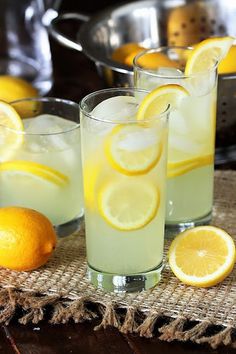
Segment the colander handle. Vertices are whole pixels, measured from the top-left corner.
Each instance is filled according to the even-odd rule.
[[[66,36],[56,28],[59,22],[67,20],[75,20],[79,21],[86,22],[90,19],[90,17],[86,15],[78,13],[66,13],[58,16],[52,20],[48,27],[48,30],[50,34],[55,40],[64,46],[73,49],[80,51],[84,50],[79,42],[74,42],[73,40]]]

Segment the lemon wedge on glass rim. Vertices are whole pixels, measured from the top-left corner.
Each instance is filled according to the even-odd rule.
[[[188,91],[183,87],[179,85],[175,84],[168,84],[159,87],[150,92],[144,99],[141,103],[137,115],[137,120],[141,122],[149,118],[154,117],[164,111],[169,105],[176,109],[179,105],[182,99],[188,97],[189,95]],[[183,161],[183,157],[181,155],[181,161],[172,161],[168,161],[168,177],[172,177],[178,174],[182,174],[185,170],[187,165],[192,168],[193,164],[195,166],[197,162],[191,159]]]
[[[217,37],[209,38],[197,44],[194,48],[190,53],[189,57],[188,57],[185,69],[185,75],[189,75],[202,72],[209,70],[220,63],[226,56],[233,43],[235,39],[230,36],[225,37]]]
[[[216,285],[228,276],[234,267],[236,253],[234,241],[227,232],[219,228],[212,226],[199,226],[185,231],[176,236],[176,237],[172,242],[168,254],[169,264],[176,277],[186,284],[199,287],[208,287]]]
[[[166,111],[169,105],[175,108],[178,107],[180,100],[181,100],[189,95],[188,91],[183,87],[177,84],[165,84],[167,85],[160,86],[153,90],[148,94],[144,98],[140,104],[137,114],[137,120],[141,122],[150,119],[155,118],[155,116],[159,115]]]
[[[0,142],[0,161],[5,161],[11,157],[15,150],[19,148],[24,141],[24,137],[23,135],[24,129],[21,117],[19,115],[13,107],[9,104],[4,101],[0,101],[0,133],[1,137]]]

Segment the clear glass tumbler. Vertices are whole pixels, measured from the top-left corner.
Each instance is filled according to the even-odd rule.
[[[184,74],[186,61],[192,49],[185,47],[162,47],[162,48],[147,50],[137,55],[134,61],[134,78],[136,87],[152,90],[157,87],[168,84],[177,84],[183,87],[189,92],[189,96],[182,99],[178,107],[171,109],[169,124],[167,188],[166,221],[167,236],[172,236],[185,228],[208,223],[211,219],[213,200],[214,168],[215,134],[217,89],[217,62],[210,71],[189,75]]]
[[[0,207],[9,206],[20,206],[34,209],[46,215],[57,229],[59,235],[65,235],[76,229],[79,224],[79,220],[83,215],[83,197],[81,163],[80,129],[79,118],[79,105],[73,102],[55,98],[35,98],[16,101],[11,104],[22,118],[23,125],[22,130],[16,130],[0,125]]]
[[[130,88],[124,89],[114,88],[95,92],[85,97],[80,103],[81,115],[81,132],[85,211],[86,241],[89,279],[97,287],[116,292],[131,292],[150,288],[158,283],[163,265],[164,224],[165,210],[166,154],[168,109],[160,115],[152,117],[146,121],[138,121],[136,115],[140,102],[147,92]]]

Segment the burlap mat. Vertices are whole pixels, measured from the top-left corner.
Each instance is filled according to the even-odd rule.
[[[93,288],[86,278],[85,243],[84,236],[77,234],[60,240],[54,255],[47,265],[38,270],[30,272],[14,272],[0,268],[0,322],[8,323],[17,312],[19,318],[19,322],[24,324],[30,321],[37,323],[45,317],[52,323],[65,323],[71,319],[79,322],[101,316],[101,322],[95,329],[110,325],[116,327],[123,332],[134,332],[142,336],[150,337],[154,334],[160,335],[160,339],[170,341],[176,339],[184,341],[189,340],[199,343],[209,343],[213,348],[222,343],[234,345],[236,325],[236,268],[228,278],[219,285],[208,289],[199,289],[182,284],[171,272],[167,264],[164,270],[161,282],[155,289],[135,294],[121,295],[110,294]],[[236,240],[236,171],[217,171],[215,177],[215,195],[213,224],[226,229]],[[213,332],[208,329],[217,326]],[[166,250],[169,245],[167,241]]]

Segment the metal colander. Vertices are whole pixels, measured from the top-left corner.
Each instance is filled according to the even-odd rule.
[[[149,0],[147,1],[138,1],[112,7],[105,10],[90,18],[78,13],[65,14],[58,17],[52,21],[50,32],[60,43],[69,47],[83,52],[95,62],[98,72],[104,80],[106,86],[133,86],[132,68],[113,61],[110,56],[116,48],[128,42],[137,42],[147,48],[169,45],[176,45],[180,46],[191,45],[211,36],[231,35],[236,37],[236,1],[231,0]],[[219,76],[217,113],[216,152],[216,164],[236,160],[236,73]],[[59,21],[69,19],[78,20],[84,22],[77,31],[75,39],[68,38],[56,29]]]

